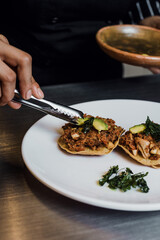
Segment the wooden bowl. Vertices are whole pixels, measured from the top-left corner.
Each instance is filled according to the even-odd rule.
[[[149,67],[160,67],[160,30],[153,28],[144,26],[134,25],[114,25],[112,26],[104,27],[99,30],[96,35],[96,39],[99,45],[103,51],[111,57],[121,62],[138,66]]]

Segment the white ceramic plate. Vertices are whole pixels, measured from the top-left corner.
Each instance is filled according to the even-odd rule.
[[[37,179],[50,188],[63,195],[78,201],[89,204],[101,207],[113,209],[135,211],[145,211],[160,210],[160,189],[159,185],[160,179],[160,169],[154,169],[141,165],[133,160],[120,149],[114,150],[111,154],[103,156],[79,156],[68,154],[60,150],[57,144],[57,141],[60,135],[59,130],[65,122],[51,116],[46,116],[37,122],[29,129],[24,138],[22,144],[22,153],[25,164],[31,172]],[[105,100],[101,101],[94,101],[75,105],[73,106],[91,115],[111,118],[115,120],[117,125],[119,125],[127,129],[131,126],[145,122],[148,115],[153,122],[160,122],[160,104],[154,102],[131,100]],[[101,177],[110,167],[115,165],[119,165],[119,168],[128,167],[135,173],[142,172],[150,172],[145,178],[150,189],[149,193],[142,193],[134,189],[124,193],[118,190],[112,190],[107,187],[107,185],[101,187],[96,183]]]

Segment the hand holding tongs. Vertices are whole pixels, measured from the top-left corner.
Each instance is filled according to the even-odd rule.
[[[74,124],[77,124],[77,118],[83,118],[84,113],[76,109],[63,105],[53,102],[43,99],[38,99],[32,96],[31,97],[29,100],[26,100],[21,97],[20,93],[16,90],[15,91],[15,95],[12,101],[17,102],[29,107],[33,108],[42,112],[59,118],[67,121]]]

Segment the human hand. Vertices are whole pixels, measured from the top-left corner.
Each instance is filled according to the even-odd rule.
[[[160,29],[160,16],[150,16],[152,17],[148,17],[144,19],[140,22],[141,25],[148,26],[155,28]],[[150,71],[155,74],[160,74],[160,68],[154,67],[148,69],[150,70]]]
[[[150,16],[152,17],[148,17],[146,18],[141,21],[140,22],[141,25],[148,26],[155,28],[160,29],[160,16]]]
[[[42,98],[45,96],[44,95],[38,84],[35,80],[32,75],[32,60],[31,56],[27,53],[10,45],[6,37],[0,34],[0,106],[3,106],[7,104],[11,107],[15,109],[19,109],[21,106],[21,104],[10,101],[13,99],[14,95],[14,91],[16,87],[16,79],[18,79],[19,83],[19,89],[21,94],[24,99],[28,99],[33,95],[37,98]]]
[[[155,67],[151,67],[147,69],[149,70],[154,74],[160,74],[160,68]]]

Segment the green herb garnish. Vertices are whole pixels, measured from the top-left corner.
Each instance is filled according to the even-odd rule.
[[[126,168],[125,171],[119,171],[119,169],[118,165],[110,168],[108,172],[104,175],[103,174],[103,178],[99,180],[99,185],[102,186],[106,183],[108,183],[108,187],[112,189],[118,189],[118,188],[124,192],[131,189],[133,186],[133,188],[137,188],[138,187],[140,191],[146,193],[149,191],[149,187],[148,187],[146,182],[144,179],[144,177],[148,175],[148,172],[144,173],[140,173],[134,174],[133,173],[129,168]],[[113,175],[115,176],[112,176]]]
[[[147,119],[145,123],[146,124],[146,128],[144,132],[147,136],[150,135],[156,140],[154,141],[158,141],[156,142],[160,141],[160,125],[151,121],[148,116]]]
[[[81,130],[85,133],[89,132],[92,127],[93,127],[93,123],[94,117],[92,117],[90,118],[84,122],[84,124],[82,126],[83,129]]]

